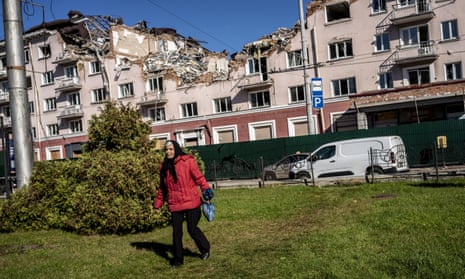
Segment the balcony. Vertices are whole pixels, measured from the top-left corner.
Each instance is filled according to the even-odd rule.
[[[57,117],[59,119],[67,119],[81,117],[85,114],[84,113],[82,109],[80,104],[78,105],[74,105],[66,107],[61,111]]]
[[[145,96],[141,97],[137,103],[138,105],[143,106],[149,106],[157,104],[161,104],[162,105],[167,103],[169,101],[168,100],[165,95],[165,93],[162,93],[151,91],[145,93]]]
[[[62,92],[69,91],[77,90],[81,89],[82,85],[81,87],[80,81],[78,77],[73,77],[75,78],[61,80],[57,82],[57,86],[55,88],[56,91],[64,91]]]
[[[66,52],[64,53],[60,53],[60,55],[56,57],[54,61],[51,62],[54,64],[67,64],[76,63],[79,59],[79,57],[69,53],[70,52]]]
[[[397,54],[395,58],[395,63],[400,65],[404,64],[417,63],[430,62],[436,60],[438,56],[434,48],[434,41],[429,41],[427,42],[423,42],[416,46],[408,47],[403,47],[398,49]]]
[[[240,84],[238,86],[240,89],[248,91],[253,90],[265,89],[271,87],[272,85],[272,81],[270,80],[265,80],[267,81],[262,80],[262,75],[260,74],[251,74],[253,75],[248,75],[244,77]]]
[[[428,0],[417,0],[415,4],[411,5],[402,5],[398,4],[393,6],[393,10],[391,14],[390,21],[391,19],[392,24],[397,25],[410,24],[412,23],[426,21],[432,19],[435,15]]]
[[[10,103],[9,102],[9,92],[0,91],[0,104]]]

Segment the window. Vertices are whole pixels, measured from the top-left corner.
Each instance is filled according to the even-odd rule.
[[[379,76],[379,87],[380,89],[384,89],[393,88],[393,81],[392,72],[386,72],[384,73],[380,73]]]
[[[95,103],[101,103],[106,100],[107,100],[107,94],[105,89],[103,88],[100,88],[92,90],[92,102]]]
[[[34,139],[37,138],[37,132],[35,127],[32,127],[31,130],[32,139],[33,137]]]
[[[30,60],[30,54],[28,49],[24,50],[24,60],[25,64],[29,64]]]
[[[0,69],[3,70],[7,70],[7,61],[6,57],[1,57],[0,60]]]
[[[376,13],[385,12],[386,10],[386,1],[388,0],[372,0],[372,13]]]
[[[59,131],[58,124],[49,124],[51,125],[47,125],[47,136],[55,136],[59,135]]]
[[[417,45],[421,42],[426,42],[429,40],[428,27],[427,25],[422,25],[424,26],[419,26],[403,29],[399,32],[401,32],[401,46],[408,46]]]
[[[44,100],[44,111],[55,111],[56,109],[56,98],[48,98]]]
[[[276,134],[275,123],[274,121],[265,121],[261,122],[248,123],[249,128],[250,141],[251,140],[259,140],[275,138]]]
[[[133,84],[134,83],[128,83],[120,85],[119,86],[119,98],[123,98],[130,97],[134,95]]]
[[[303,64],[303,58],[302,51],[300,50],[296,51],[291,51],[287,53],[287,56],[288,68],[296,67],[304,65]]]
[[[101,65],[99,61],[92,61],[89,63],[90,73],[91,74],[96,74],[101,73]]]
[[[32,80],[31,76],[26,76],[26,87],[29,89],[33,88],[32,87]]]
[[[80,93],[78,92],[74,93],[72,93],[68,94],[68,104],[71,106],[75,105],[79,105],[81,103],[80,100]]]
[[[78,76],[77,73],[77,67],[75,66],[64,67],[65,75],[66,79],[73,79],[71,78],[76,77]]]
[[[406,6],[415,5],[415,2],[418,0],[398,0],[399,6],[403,7]]]
[[[454,63],[446,64],[445,67],[446,80],[453,80],[462,79],[462,67],[461,62],[458,62]]]
[[[42,85],[46,85],[53,84],[54,82],[54,76],[53,71],[47,71],[49,72],[42,73]]]
[[[430,83],[430,72],[429,67],[423,67],[421,68],[407,69],[408,80],[408,84],[410,85],[421,84]]]
[[[156,121],[162,121],[166,120],[165,108],[161,107],[163,108],[153,108],[149,109],[149,116],[151,120]]]
[[[246,70],[247,74],[252,74],[261,72],[260,71],[260,69],[258,59],[253,58],[249,58],[247,61],[247,68]]]
[[[185,104],[181,104],[182,116],[183,118],[196,116],[198,115],[197,108],[197,104],[195,103],[187,103]]]
[[[31,101],[29,103],[29,113],[32,114],[35,112],[35,108],[34,103],[35,102]]]
[[[38,49],[38,55],[39,59],[47,58],[51,56],[51,52],[50,47],[49,45],[45,45],[43,46],[39,46]]]
[[[291,87],[289,88],[290,100],[291,103],[295,103],[302,102],[306,100],[304,87],[302,86],[298,86],[294,87]]]
[[[247,61],[246,70],[246,74],[249,75],[261,73],[261,77],[262,81],[264,81],[268,80],[267,59],[266,57],[260,57],[260,59],[253,58],[249,58]]]
[[[442,40],[444,41],[449,40],[457,40],[458,38],[458,29],[457,20],[449,20],[451,21],[446,21],[441,23]]]
[[[2,81],[4,82],[0,82],[0,94],[8,94],[9,92],[9,86],[8,81]]]
[[[390,43],[389,34],[387,33],[383,33],[375,36],[375,51],[378,52],[390,50]]]
[[[248,96],[250,96],[250,103],[252,108],[266,107],[270,106],[270,96],[269,91],[265,91],[261,92],[252,93]]]
[[[155,77],[147,80],[147,88],[149,92],[158,93],[162,93],[163,91],[163,78],[161,77]]]
[[[318,160],[324,160],[332,158],[336,153],[336,146],[334,145],[330,145],[332,146],[328,146],[321,149],[316,152],[315,155]]]
[[[333,92],[334,96],[340,96],[345,95],[352,94],[356,93],[356,88],[355,79],[356,78],[352,77],[350,78],[337,80],[333,80],[332,82]]]
[[[82,122],[82,120],[73,120],[69,122],[69,128],[71,132],[72,133],[78,133],[83,131]]]
[[[232,108],[231,97],[224,97],[226,98],[222,98],[214,99],[214,108],[216,113],[229,112],[233,111],[232,110]]]
[[[333,60],[350,57],[354,56],[353,55],[352,44],[352,40],[348,40],[346,41],[345,41],[333,43],[329,45],[330,59]]]
[[[344,1],[333,5],[330,5],[326,6],[326,15],[327,21],[328,23],[334,21],[342,19],[346,19],[350,18],[350,7],[348,2]]]

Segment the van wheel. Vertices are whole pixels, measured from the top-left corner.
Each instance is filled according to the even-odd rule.
[[[265,181],[270,180],[276,180],[276,176],[275,174],[271,172],[267,172],[266,174],[265,172],[264,179]]]
[[[298,173],[296,176],[297,179],[307,179],[311,178],[309,174],[304,172],[305,173]]]
[[[384,174],[383,170],[381,168],[377,167],[371,168],[371,167],[367,169],[365,175],[365,179],[367,183],[373,183],[374,181],[374,176],[377,175]]]

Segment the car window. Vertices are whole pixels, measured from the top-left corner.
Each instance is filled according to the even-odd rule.
[[[320,160],[328,159],[334,156],[335,154],[336,149],[335,145],[331,145],[333,146],[328,146],[323,148],[316,152],[318,153],[314,154],[318,156],[316,157]]]

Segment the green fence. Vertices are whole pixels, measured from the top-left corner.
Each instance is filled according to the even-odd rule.
[[[205,164],[205,175],[208,180],[255,178],[260,177],[263,166],[270,164],[289,154],[297,152],[311,152],[321,145],[328,142],[347,139],[377,136],[396,135],[401,136],[406,146],[409,163],[410,167],[434,166],[435,164],[448,165],[464,164],[465,160],[465,120],[448,120],[443,121],[413,124],[391,127],[333,133],[256,141],[200,146],[193,148],[198,151]],[[438,136],[445,136],[447,141],[447,147],[436,151],[435,146]]]

